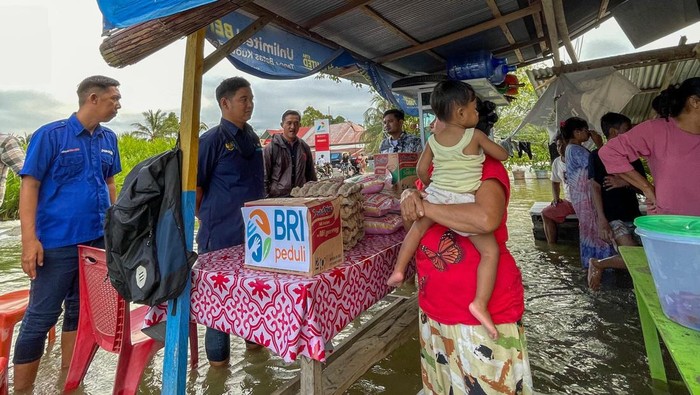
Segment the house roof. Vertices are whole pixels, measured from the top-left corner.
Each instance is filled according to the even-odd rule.
[[[337,124],[331,124],[329,132],[330,136],[330,145],[336,147],[346,145],[352,145],[365,144],[362,140],[363,134],[365,129],[361,126],[350,121]],[[303,139],[311,147],[315,147],[315,131],[310,127],[301,127],[298,134],[298,137]],[[268,129],[259,137],[262,139],[267,139],[272,137],[273,135],[282,133],[282,129]]]

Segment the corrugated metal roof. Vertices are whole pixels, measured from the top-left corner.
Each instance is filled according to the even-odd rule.
[[[353,10],[326,22],[313,29],[316,32],[329,39],[360,53],[369,58],[374,58],[386,53],[396,51],[413,44],[398,36],[377,21],[373,18],[369,17],[362,10]]]
[[[325,0],[321,1],[315,0],[295,0],[291,1],[287,0],[283,1],[275,0],[256,0],[255,3],[276,14],[288,20],[293,21],[301,26],[305,26],[309,21],[316,17],[344,6],[347,4],[347,0]]]
[[[681,83],[688,78],[700,75],[700,62],[696,59],[690,59],[685,61],[673,62],[621,70],[619,71],[642,90],[653,89],[657,89],[662,86],[667,70],[675,64],[677,68],[670,82],[672,84],[677,84]]]
[[[640,89],[641,92],[634,96],[621,112],[630,118],[633,123],[638,123],[647,119],[652,115],[651,110],[651,102],[659,93],[660,88],[663,86],[664,80],[668,70],[675,65],[676,69],[670,81],[671,85],[679,84],[688,78],[700,76],[700,60],[696,59],[689,59],[687,60],[670,62],[623,69],[618,71]],[[537,82],[542,83],[554,77],[554,70],[550,67],[527,70],[528,75]],[[538,85],[537,91],[541,94],[547,86]]]
[[[623,109],[621,112],[630,118],[633,124],[638,124],[650,118],[653,114],[651,107],[652,100],[658,95],[658,91],[652,92],[642,92],[634,96]]]
[[[510,64],[522,63],[515,57],[511,45],[519,46],[525,63],[529,64],[543,59],[533,15],[545,22],[540,0],[496,0],[502,23],[506,23],[516,43],[509,43],[492,11],[485,0],[370,0],[366,2],[353,0],[300,0],[290,1],[268,0],[219,0],[212,3],[175,15],[112,31],[101,47],[103,55],[111,66],[120,67],[135,63],[171,42],[212,22],[222,15],[209,11],[222,9],[223,5],[255,15],[269,17],[272,23],[283,29],[323,43],[334,48],[341,47],[351,51],[360,61],[373,60],[401,75],[429,73],[446,69],[444,60],[474,49],[485,49],[492,52],[505,51]],[[554,0],[563,2],[565,17],[570,34],[579,34],[595,26],[610,15],[623,0],[606,0],[608,12],[599,17],[600,1]],[[396,27],[417,41],[413,44],[391,27]],[[625,4],[640,3],[645,0],[626,0]],[[432,56],[429,51],[438,53],[442,59]],[[148,32],[149,40],[144,40],[143,32]]]
[[[389,1],[377,1],[372,3],[372,7],[379,12],[382,16],[391,21],[405,32],[409,32],[416,39],[422,42],[446,35],[470,26],[492,19],[493,16],[483,0],[462,0],[452,1],[439,7],[434,1],[411,1],[391,0]]]
[[[634,96],[621,112],[631,118],[633,123],[639,123],[649,118],[653,113],[651,109],[651,102],[659,93],[659,91],[662,86],[667,72],[675,64],[676,69],[670,82],[671,85],[679,84],[688,78],[700,76],[700,62],[697,58],[683,61],[660,64],[622,70],[619,71],[636,85],[642,92]]]

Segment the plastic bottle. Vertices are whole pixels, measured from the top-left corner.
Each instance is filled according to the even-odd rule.
[[[516,71],[516,66],[511,66],[503,64],[498,66],[494,69],[494,73],[488,78],[491,83],[495,85],[501,84],[505,81],[507,73]]]
[[[506,64],[506,59],[500,58],[494,58],[492,54],[484,49],[479,51],[471,52],[459,57],[448,59],[447,66],[447,73],[449,78],[461,80],[467,79],[486,78],[491,77],[499,66]]]

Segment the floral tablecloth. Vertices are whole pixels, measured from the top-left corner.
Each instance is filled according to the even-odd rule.
[[[386,295],[393,289],[385,284],[392,271],[405,231],[400,231],[390,235],[368,235],[353,248],[345,253],[345,262],[333,269],[313,277],[280,274],[243,268],[244,250],[242,245],[200,255],[192,270],[191,315],[197,323],[237,335],[262,345],[274,351],[287,362],[291,362],[301,355],[323,362],[326,357],[325,344],[361,313]],[[152,326],[164,320],[166,315],[166,306],[162,305],[151,309],[146,317],[145,326]]]

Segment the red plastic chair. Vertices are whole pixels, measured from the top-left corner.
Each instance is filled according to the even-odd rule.
[[[164,345],[146,335],[140,330],[149,306],[143,306],[131,311],[128,303],[118,294],[109,281],[104,250],[85,246],[79,246],[79,269],[80,309],[79,324],[74,352],[64,387],[64,392],[74,390],[80,385],[99,346],[109,352],[119,354],[113,394],[136,394],[143,371],[154,355]],[[196,344],[197,340],[196,325],[192,324],[190,328],[190,342],[192,349],[192,363],[196,365]]]
[[[29,300],[29,290],[25,289],[7,293],[0,296],[0,357],[9,358],[14,328],[17,323],[23,319]],[[55,327],[53,327],[49,333],[49,342],[55,341]]]
[[[0,395],[7,395],[8,393],[7,370],[8,361],[6,357],[0,357]]]

